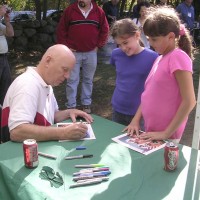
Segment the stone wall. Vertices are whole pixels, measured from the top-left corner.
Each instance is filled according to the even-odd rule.
[[[43,50],[56,43],[56,38],[55,31],[58,23],[52,20],[43,21],[45,20],[37,21],[39,20],[35,20],[33,21],[22,21],[14,22],[12,23],[14,30],[14,37],[10,38],[7,38],[8,43],[9,45],[9,49],[20,50]]]
[[[14,37],[10,38],[7,38],[7,39],[9,46],[9,50],[22,51],[32,50],[39,51],[43,51],[47,49],[49,47],[56,43],[56,33],[55,35],[56,28],[58,23],[55,21],[48,19],[50,20],[44,21],[45,20],[40,21],[36,20],[32,21],[20,21],[13,23],[12,23],[14,30]],[[98,63],[102,63],[109,64],[110,62],[110,56],[113,49],[117,47],[113,40],[109,37],[108,43],[98,51]]]

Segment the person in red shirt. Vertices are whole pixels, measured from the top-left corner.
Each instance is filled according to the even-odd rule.
[[[65,45],[71,49],[74,54],[76,58],[76,64],[74,68],[71,73],[70,77],[67,81],[66,88],[67,108],[75,108],[77,105],[77,88],[79,84],[80,76],[80,69],[82,66],[82,80],[81,101],[82,107],[84,112],[91,113],[91,107],[92,100],[91,98],[93,86],[93,78],[96,70],[97,62],[97,50],[105,45],[107,41],[109,31],[109,27],[104,11],[94,2],[90,0],[78,0],[66,8],[59,22],[57,29],[57,43]]]

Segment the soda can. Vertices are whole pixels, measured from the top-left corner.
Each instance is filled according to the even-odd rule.
[[[25,166],[28,168],[33,168],[37,167],[39,162],[38,161],[38,146],[36,140],[32,139],[28,139],[24,141],[23,144],[24,160]]]
[[[179,155],[179,150],[178,146],[173,143],[174,142],[170,142],[166,144],[164,151],[164,169],[167,171],[174,171],[177,167]]]

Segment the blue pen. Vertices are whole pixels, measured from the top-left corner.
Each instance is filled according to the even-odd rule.
[[[86,173],[90,173],[104,171],[109,171],[109,167],[104,167],[100,168],[89,168],[83,169],[78,172],[73,173],[73,176],[75,176]]]
[[[93,178],[96,177],[104,177],[110,174],[112,172],[108,171],[110,172],[107,171],[105,172],[100,172],[84,174],[85,175],[82,174],[79,176],[74,177],[73,180],[76,181],[80,180]]]
[[[72,174],[75,176],[87,176],[92,174],[94,176],[106,176],[112,173],[109,171],[99,171],[97,172],[79,172]]]

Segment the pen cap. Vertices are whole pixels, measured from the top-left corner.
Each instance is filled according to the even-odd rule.
[[[91,154],[86,155],[82,156],[85,158],[90,158],[94,156]]]
[[[89,158],[94,156],[91,154],[87,154],[82,156],[85,158]]]
[[[80,146],[76,147],[76,150],[85,150],[87,148],[84,146]]]

